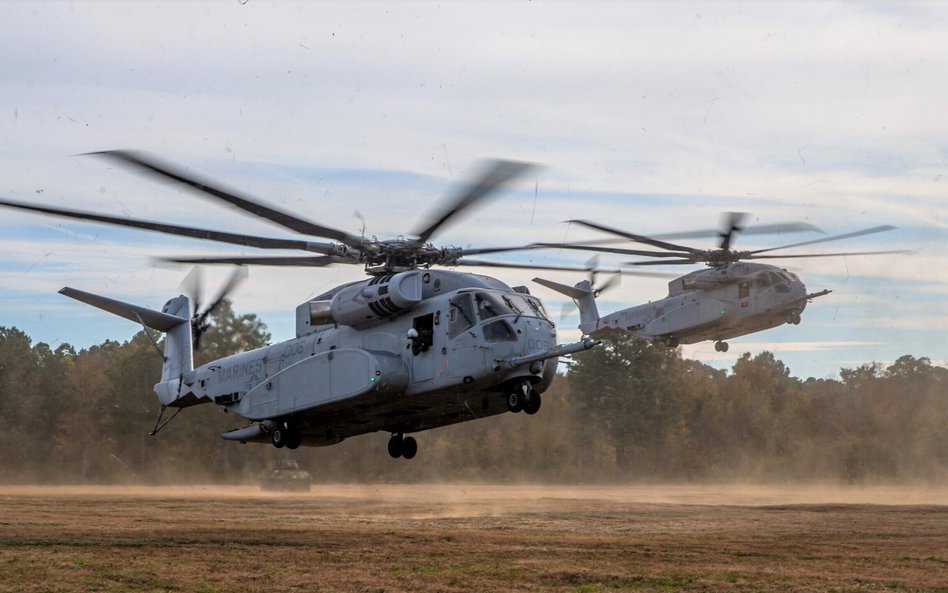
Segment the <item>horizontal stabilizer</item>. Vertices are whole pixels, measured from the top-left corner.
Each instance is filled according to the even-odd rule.
[[[579,286],[573,287],[541,278],[534,278],[533,281],[550,289],[570,297],[575,300],[578,300],[585,296],[592,294],[591,290],[578,287]]]
[[[166,333],[180,324],[189,322],[189,318],[171,315],[144,307],[137,306],[101,296],[64,286],[59,292],[66,296],[80,301],[108,312]]]

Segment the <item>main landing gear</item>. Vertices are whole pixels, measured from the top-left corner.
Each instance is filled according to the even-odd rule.
[[[729,346],[727,342],[723,341],[716,341],[714,347],[717,352],[726,352],[729,350]]]
[[[539,411],[542,402],[540,394],[527,382],[516,384],[510,393],[506,394],[506,404],[509,411],[515,413],[523,411],[529,415],[535,414]]]
[[[410,459],[414,458],[417,452],[417,441],[412,437],[407,437],[400,433],[397,433],[392,435],[388,443],[388,453],[393,458],[397,458],[402,457],[406,459]]]
[[[287,420],[288,421],[282,421],[276,424],[271,431],[271,440],[274,447],[279,448],[285,447],[292,450],[297,448],[301,445],[302,439],[302,432],[299,426]]]

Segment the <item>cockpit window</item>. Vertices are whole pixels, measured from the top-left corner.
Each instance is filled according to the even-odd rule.
[[[450,300],[448,317],[449,323],[449,338],[453,338],[467,329],[473,326],[475,322],[475,315],[470,293],[463,293],[455,296]]]
[[[541,302],[535,298],[529,297],[526,299],[532,310],[533,310],[537,317],[544,319],[548,319],[548,316]]]
[[[759,274],[755,280],[755,284],[758,290],[764,290],[768,288],[772,285],[770,276],[767,274]]]
[[[772,281],[776,291],[782,293],[789,293],[790,289],[788,285],[788,281],[784,275],[780,273],[776,272],[768,272],[767,276],[768,275]]]
[[[522,301],[520,301],[519,306],[509,297],[505,295],[502,298],[504,302],[518,317],[523,314]]]
[[[474,298],[479,318],[483,321],[501,315],[506,315],[513,314],[513,310],[509,306],[492,294],[486,293],[476,293]]]
[[[517,341],[516,334],[507,321],[503,320],[496,320],[487,324],[483,328],[484,338],[489,342],[512,341]]]

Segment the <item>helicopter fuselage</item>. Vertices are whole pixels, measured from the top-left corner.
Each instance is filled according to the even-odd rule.
[[[525,385],[539,394],[548,389],[557,369],[557,355],[568,353],[558,346],[554,324],[548,320],[541,302],[523,289],[515,289],[487,276],[439,270],[417,270],[343,285],[298,307],[296,339],[214,361],[184,374],[177,385],[176,401],[211,402],[256,423],[223,436],[232,440],[265,441],[278,423],[291,424],[302,435],[302,445],[329,445],[355,435],[377,431],[404,434],[508,412],[507,393]],[[169,387],[168,382],[156,384],[156,392]]]
[[[693,272],[669,282],[669,295],[663,299],[617,311],[601,318],[596,329],[590,334],[619,330],[628,332],[639,337],[660,341],[670,346],[695,343],[706,340],[721,341],[789,323],[799,323],[801,314],[810,298],[804,285],[796,275],[776,266],[756,263],[738,262]]]

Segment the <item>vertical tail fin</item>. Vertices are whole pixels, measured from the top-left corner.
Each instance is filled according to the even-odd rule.
[[[579,329],[586,335],[590,334],[598,329],[600,319],[595,299],[595,293],[590,282],[586,280],[581,281],[572,287],[541,278],[534,278],[533,281],[555,291],[570,297],[575,301],[580,311],[580,322]]]
[[[184,320],[164,332],[168,333],[165,340],[164,361],[162,372],[162,381],[177,380],[182,374],[193,370],[192,328],[190,317],[190,299],[186,296],[178,296],[168,301],[162,309],[162,313]]]
[[[170,405],[177,399],[181,376],[193,370],[193,359],[190,302],[188,296],[180,296],[170,299],[160,312],[71,288],[65,287],[59,291],[61,294],[167,334],[165,341],[161,382],[154,387],[162,405]]]

